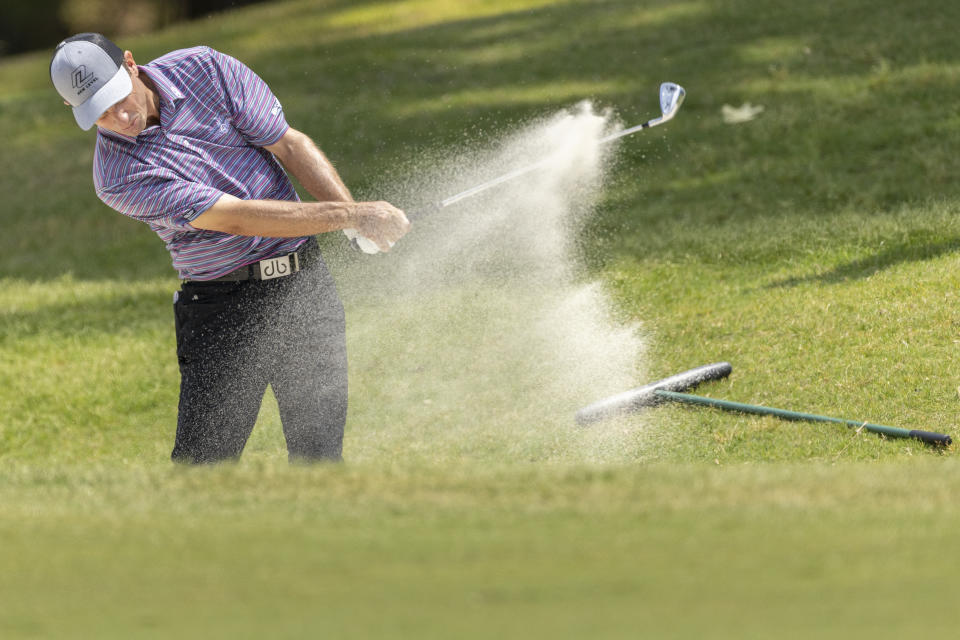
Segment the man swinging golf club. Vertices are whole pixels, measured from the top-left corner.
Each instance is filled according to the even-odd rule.
[[[410,229],[405,213],[385,202],[356,202],[327,158],[306,135],[288,126],[280,103],[260,77],[238,60],[207,47],[177,50],[139,67],[131,55],[100,34],[83,33],[58,44],[50,64],[51,79],[83,130],[98,126],[93,171],[96,194],[108,206],[151,227],[166,244],[183,284],[174,297],[177,352],[181,376],[178,421],[172,458],[179,462],[202,463],[239,458],[255,422],[268,383],[276,394],[290,460],[340,460],[347,404],[344,310],[313,235],[352,228],[385,252]],[[295,176],[317,201],[301,203],[284,168]]]

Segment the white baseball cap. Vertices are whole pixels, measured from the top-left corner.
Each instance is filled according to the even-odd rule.
[[[124,65],[122,49],[99,33],[81,33],[62,41],[56,48],[50,63],[50,74],[54,85],[60,95],[70,104],[77,123],[84,130],[89,130],[105,111],[128,96],[133,88],[130,76]]]

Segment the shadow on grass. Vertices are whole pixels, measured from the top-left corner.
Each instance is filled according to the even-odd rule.
[[[901,264],[925,261],[960,251],[960,237],[922,244],[906,243],[889,248],[881,252],[840,265],[826,272],[809,276],[788,278],[768,284],[765,288],[789,288],[811,283],[836,284],[852,280],[868,278],[880,272]]]

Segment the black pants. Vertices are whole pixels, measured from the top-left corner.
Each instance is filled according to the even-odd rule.
[[[266,281],[184,282],[174,305],[178,356],[181,378],[178,422],[172,460],[199,464],[239,458],[255,423],[267,385],[271,385],[277,400],[290,460],[340,460],[347,407],[347,366],[344,312],[333,281],[313,240],[304,253],[303,270],[286,277]]]

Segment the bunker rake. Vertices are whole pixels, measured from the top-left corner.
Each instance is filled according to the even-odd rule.
[[[631,413],[667,402],[673,402],[710,407],[733,412],[773,416],[787,420],[835,423],[884,435],[888,437],[917,439],[927,444],[946,446],[952,444],[952,439],[949,435],[920,430],[912,430],[857,421],[716,399],[684,393],[701,383],[726,377],[732,372],[732,366],[725,361],[695,368],[655,382],[601,400],[579,410],[576,414],[576,420],[579,425],[584,426],[620,415]]]

